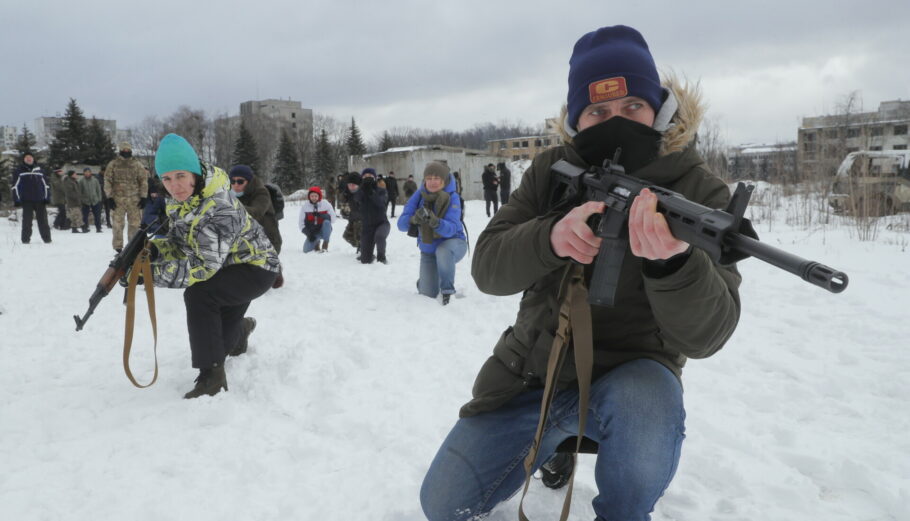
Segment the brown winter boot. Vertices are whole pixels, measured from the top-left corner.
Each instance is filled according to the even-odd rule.
[[[323,253],[327,251],[328,246],[329,242],[327,241],[323,241],[321,245],[321,249],[318,250],[319,253]]]
[[[248,339],[250,334],[256,327],[256,320],[251,317],[244,317],[242,320],[241,329],[241,333],[236,346],[227,354],[230,356],[237,356],[246,352],[248,347]]]
[[[223,389],[227,392],[228,388],[223,364],[218,364],[209,369],[200,369],[199,375],[196,379],[194,388],[183,396],[186,399],[193,399],[204,395],[213,396],[218,393]]]

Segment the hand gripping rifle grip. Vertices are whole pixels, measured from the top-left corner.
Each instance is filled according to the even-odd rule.
[[[589,304],[608,307],[614,306],[616,289],[617,289],[622,265],[628,246],[628,240],[624,238],[620,239],[606,239],[602,241],[592,276],[589,286],[588,299]]]

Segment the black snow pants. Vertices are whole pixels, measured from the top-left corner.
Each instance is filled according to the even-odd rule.
[[[196,283],[186,289],[184,293],[184,300],[187,312],[187,323],[192,354],[192,366],[199,369],[210,368],[217,364],[223,364],[227,353],[236,345],[240,336],[242,320],[252,300],[262,295],[271,288],[278,274],[249,264],[237,264],[220,269],[213,277],[205,281]]]

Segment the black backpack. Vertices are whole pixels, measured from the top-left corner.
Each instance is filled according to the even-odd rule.
[[[280,189],[277,185],[270,183],[264,183],[269,192],[273,208],[275,212],[276,220],[283,220],[284,198]]]

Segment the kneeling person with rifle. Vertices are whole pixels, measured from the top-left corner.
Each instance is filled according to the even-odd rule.
[[[662,85],[648,47],[638,30],[615,25],[586,34],[576,44],[570,61],[568,102],[563,112],[564,144],[537,155],[508,205],[501,207],[477,241],[471,272],[480,290],[497,296],[524,292],[516,322],[505,330],[476,378],[472,396],[433,461],[421,488],[421,506],[430,521],[469,519],[484,515],[530,482],[530,476],[541,467],[547,486],[570,484],[575,452],[596,452],[595,476],[598,492],[592,503],[598,520],[646,520],[676,471],[685,430],[681,375],[686,359],[708,357],[720,350],[733,333],[740,315],[739,276],[734,264],[722,266],[672,234],[651,190],[642,189],[629,208],[626,242],[632,253],[621,259],[613,306],[590,305],[586,287],[602,242],[589,227],[588,218],[605,210],[604,201],[590,201],[573,207],[555,199],[552,166],[562,159],[580,168],[603,165],[621,147],[625,172],[684,195],[688,199],[712,208],[724,208],[731,194],[722,180],[708,171],[696,148],[696,135],[703,112],[696,90],[669,78]],[[564,504],[562,519],[568,517],[569,493]]]
[[[200,370],[195,385],[184,397],[189,398],[215,394],[228,388],[224,365],[226,355],[245,352],[247,338],[256,322],[245,315],[250,303],[271,288],[280,271],[278,255],[263,229],[231,194],[228,176],[222,169],[201,163],[192,146],[183,138],[169,133],[160,143],[155,158],[156,170],[169,197],[165,206],[169,229],[166,236],[148,239],[144,229],[134,235],[129,244],[113,262],[90,300],[90,309],[83,318],[76,317],[77,330],[81,329],[100,299],[107,295],[116,279],[138,257],[148,256],[151,262],[150,274],[156,287],[185,288],[184,297],[193,367]],[[131,274],[131,291],[137,277]],[[126,366],[128,377],[136,384]],[[128,306],[128,324],[132,322]],[[125,366],[129,357],[125,348]]]
[[[248,334],[250,328],[244,326],[244,316],[251,302],[271,288],[280,270],[278,255],[263,229],[246,211],[239,201],[231,196],[228,177],[224,171],[216,167],[201,164],[195,151],[185,139],[170,133],[162,139],[155,157],[156,171],[171,198],[166,207],[170,228],[165,238],[151,240],[153,274],[156,287],[186,288],[184,295],[193,367],[200,370],[194,387],[184,398],[215,394],[228,387],[223,363],[226,355],[245,340],[240,338],[243,329]]]

